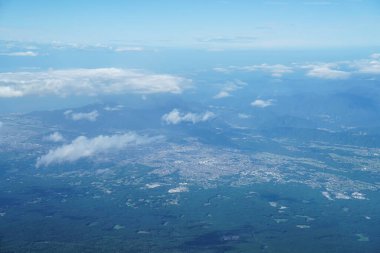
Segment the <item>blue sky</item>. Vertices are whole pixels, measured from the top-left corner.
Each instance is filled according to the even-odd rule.
[[[74,1],[70,0],[62,1],[35,0],[31,1],[0,1],[0,39],[5,40],[30,41],[48,43],[54,41],[69,43],[98,44],[118,44],[191,48],[227,49],[232,48],[334,48],[367,47],[380,45],[380,2],[375,0],[300,0],[296,1],[278,0],[260,0],[256,1],[234,0],[211,0],[207,1],[195,0],[190,1],[181,0],[96,1]]]

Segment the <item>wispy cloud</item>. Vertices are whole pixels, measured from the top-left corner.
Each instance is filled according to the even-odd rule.
[[[96,110],[94,110],[90,112],[86,113],[82,112],[76,113],[71,110],[68,110],[64,112],[64,116],[65,114],[66,118],[68,118],[75,121],[83,120],[94,121],[92,122],[96,121],[99,115],[98,111]]]
[[[260,99],[258,99],[254,101],[251,104],[251,106],[261,108],[265,108],[273,105],[274,101],[273,99],[264,100]]]
[[[45,137],[44,140],[54,142],[61,142],[65,141],[65,139],[59,132],[55,132]]]
[[[124,46],[122,47],[117,47],[113,50],[116,52],[139,52],[144,51],[144,48],[143,47],[135,46]]]
[[[220,92],[216,94],[213,98],[215,99],[219,99],[231,96],[229,92],[224,90],[221,90]]]
[[[274,65],[266,64],[257,64],[259,65],[238,66],[230,66],[225,68],[221,67],[214,68],[214,71],[225,73],[234,72],[232,71],[251,72],[261,72],[269,74],[274,77],[279,78],[286,74],[293,73],[293,67],[288,66],[280,64],[272,64]]]
[[[209,120],[215,117],[215,114],[209,111],[207,111],[204,113],[182,113],[177,109],[173,109],[172,111],[168,113],[163,115],[162,118],[163,121],[168,124],[173,124],[175,125],[184,122],[189,122],[195,124],[195,123],[204,122]]]
[[[72,42],[52,41],[48,43],[33,42],[17,41],[6,41],[2,40],[0,43],[0,48],[6,49],[7,51],[0,53],[0,55],[15,56],[36,56],[41,55],[37,51],[42,49],[46,50],[71,50],[94,51],[124,52],[137,52],[146,51],[146,48],[140,45],[138,45],[134,42],[125,44],[124,42],[114,43],[80,43]]]
[[[0,53],[0,55],[7,56],[25,57],[34,57],[40,55],[36,52],[32,51],[24,51],[20,52],[14,52]]]
[[[125,107],[122,105],[118,105],[113,107],[111,106],[105,106],[103,109],[106,111],[119,111],[123,109]]]
[[[215,37],[211,37],[199,38],[198,41],[204,43],[248,43],[256,41],[258,38],[255,36],[217,36]]]
[[[216,67],[212,69],[214,70],[214,71],[223,73],[227,73],[232,72],[232,69],[229,69],[232,67]]]
[[[274,77],[280,78],[281,77],[285,74],[288,74],[293,72],[293,68],[285,65],[279,64],[270,65],[268,64],[261,64],[259,65],[255,65],[243,67],[242,66],[241,70],[251,72],[256,71],[260,71],[265,72],[270,74]]]
[[[251,117],[250,115],[242,113],[239,113],[238,116],[240,119],[247,119]]]
[[[80,95],[95,96],[93,95],[112,94],[137,93],[143,94],[158,93],[180,93],[190,84],[190,80],[177,76],[166,74],[151,74],[139,70],[112,68],[99,68],[97,69],[80,69],[58,70],[52,70],[41,72],[14,72],[0,73],[0,97],[17,97],[35,95],[55,95],[59,96]]]
[[[241,88],[246,85],[246,83],[239,80],[236,80],[232,82],[228,82],[225,87],[221,88],[223,89],[212,98],[216,99],[219,99],[231,96],[231,92],[232,92]]]
[[[37,168],[54,164],[58,164],[66,162],[73,162],[78,160],[82,158],[89,158],[97,155],[120,150],[128,146],[131,146],[145,144],[154,141],[158,139],[158,137],[150,137],[142,136],[132,132],[129,133],[112,135],[110,136],[99,135],[99,136],[92,138],[88,138],[84,136],[80,136],[78,137],[70,143],[51,150],[46,154],[38,158],[36,164]]]
[[[303,3],[303,4],[308,5],[326,6],[334,4],[332,1],[306,1],[304,2]]]

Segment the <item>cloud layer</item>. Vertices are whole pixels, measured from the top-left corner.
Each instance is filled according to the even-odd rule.
[[[180,93],[189,85],[190,80],[177,76],[165,74],[150,74],[137,70],[113,68],[99,68],[95,69],[80,69],[58,70],[52,70],[40,72],[14,72],[0,73],[0,97],[18,97],[30,95],[56,95],[60,96],[79,95],[87,95],[92,96],[96,95],[109,94],[140,93],[140,94],[161,93]]]
[[[108,136],[100,135],[96,137],[92,138],[88,138],[84,136],[79,136],[69,144],[66,144],[59,147],[51,150],[46,154],[38,158],[36,164],[37,168],[44,166],[48,166],[52,164],[57,164],[67,162],[73,162],[78,160],[82,158],[87,158],[96,155],[113,151],[119,150],[131,145],[139,145],[147,143],[153,141],[158,138],[150,138],[145,136],[141,136],[135,133],[128,133],[124,134],[120,134]]]
[[[204,122],[209,120],[216,116],[215,115],[215,114],[209,111],[207,111],[204,113],[198,113],[200,114],[194,113],[182,113],[177,109],[173,109],[172,111],[168,113],[163,115],[162,118],[163,121],[168,124],[173,124],[175,125],[184,122],[189,122],[195,124],[195,123]]]

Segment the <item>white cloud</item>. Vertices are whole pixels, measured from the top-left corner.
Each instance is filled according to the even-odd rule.
[[[230,93],[224,90],[221,91],[212,98],[219,99],[231,96]]]
[[[172,188],[168,190],[168,193],[172,193],[170,194],[177,193],[187,192],[189,191],[188,187],[184,186],[177,186],[179,187]]]
[[[51,134],[50,135],[45,137],[44,140],[50,141],[53,142],[61,142],[65,141],[64,137],[58,132],[55,132]]]
[[[46,154],[38,158],[36,163],[36,167],[48,166],[52,164],[58,164],[66,162],[73,162],[78,160],[82,158],[88,158],[97,155],[119,150],[131,145],[139,145],[148,143],[153,141],[157,139],[139,135],[131,132],[131,133],[122,134],[118,134],[109,136],[100,135],[96,137],[92,138],[88,138],[84,136],[79,136],[69,144],[66,144],[59,147],[51,150]]]
[[[67,118],[71,119],[75,121],[84,120],[92,121],[96,121],[96,120],[99,115],[98,111],[96,110],[91,111],[91,112],[86,113],[80,112],[82,113],[75,113],[71,110],[67,110],[69,111],[65,111],[64,114],[66,117]]]
[[[216,67],[212,69],[214,70],[214,71],[223,73],[227,73],[231,72],[231,69],[230,68]]]
[[[258,38],[253,36],[241,35],[243,36],[229,36],[231,37],[223,36],[209,37],[199,38],[198,41],[202,43],[217,43],[215,44],[224,43],[240,43],[238,44],[251,43],[257,41]]]
[[[100,68],[96,69],[80,69],[58,70],[51,70],[39,72],[14,72],[0,73],[0,97],[17,97],[31,95],[56,95],[60,96],[77,95],[83,95],[90,96],[106,94],[113,94],[136,93],[142,94],[159,93],[180,93],[189,85],[190,80],[177,76],[166,74],[150,74],[139,70],[112,68]]]
[[[213,69],[215,72],[228,73],[235,71],[242,71],[251,72],[260,71],[268,73],[275,77],[279,78],[286,74],[301,70],[306,70],[306,76],[311,77],[325,79],[346,79],[359,74],[380,75],[380,53],[372,53],[367,59],[363,59],[347,61],[332,62],[303,64],[299,63],[294,63],[290,66],[279,64],[275,64],[271,65],[267,64],[263,64],[244,66],[236,66],[218,67]],[[230,95],[229,93],[222,90],[219,95],[218,93],[214,98],[221,98]]]
[[[23,57],[21,56],[31,57],[38,56],[38,53],[37,52],[29,51],[25,51],[21,52],[15,52],[5,53],[1,53],[0,55],[11,56],[19,56]]]
[[[228,82],[226,86],[217,94],[212,98],[217,99],[219,99],[231,96],[231,94],[230,93],[236,90],[241,88],[246,85],[246,83],[239,80],[236,80],[232,82]]]
[[[303,4],[310,5],[331,5],[334,3],[330,1],[306,1],[308,2],[303,2]]]
[[[280,78],[281,77],[285,74],[292,73],[293,71],[292,67],[287,66],[280,64],[269,65],[267,64],[262,64],[260,65],[255,65],[242,67],[241,70],[252,72],[255,71],[261,71],[269,73],[274,77]]]
[[[316,65],[312,65],[304,66],[304,68],[308,68],[309,70],[306,75],[310,77],[320,78],[325,79],[346,79],[350,77],[352,73],[335,69],[332,68],[337,67],[336,64],[320,64]]]
[[[61,50],[69,49],[90,50],[104,50],[116,52],[140,51],[144,51],[145,50],[143,47],[139,46],[135,46],[131,45],[132,46],[123,45],[105,44],[101,43],[91,44],[67,43],[59,41],[54,41],[50,44],[54,49]]]
[[[293,68],[285,65],[279,64],[270,65],[268,64],[258,64],[260,65],[239,66],[230,66],[225,68],[219,67],[212,69],[217,72],[228,73],[234,71],[255,72],[260,71],[265,73],[269,73],[272,76],[278,78],[282,77],[285,74],[293,73]]]
[[[23,96],[23,92],[18,90],[13,89],[12,87],[6,86],[0,86],[0,97],[19,97]]]
[[[110,107],[112,106],[107,106],[103,108],[105,111],[117,111],[122,110],[124,106],[122,105],[116,105],[118,106]]]
[[[162,120],[168,124],[178,124],[182,122],[190,122],[194,124],[196,123],[203,122],[207,121],[215,117],[215,114],[209,111],[208,111],[204,113],[196,114],[198,113],[182,113],[178,110],[177,109],[173,109],[172,111],[162,116]]]
[[[118,47],[113,50],[116,52],[135,52],[144,51],[144,48],[142,47],[132,46],[134,47]]]
[[[371,59],[372,60],[365,60],[357,61],[352,64],[353,67],[355,67],[358,73],[369,74],[376,74],[374,75],[380,74],[380,61]]]
[[[251,106],[256,107],[263,108],[267,107],[272,106],[274,101],[273,99],[265,100],[258,99],[254,101],[251,104]]]
[[[239,113],[238,116],[240,119],[247,119],[251,117],[250,115],[242,113]]]

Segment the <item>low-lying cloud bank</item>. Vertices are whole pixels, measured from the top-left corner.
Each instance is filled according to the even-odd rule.
[[[58,164],[66,162],[73,162],[83,158],[93,157],[92,156],[106,153],[114,151],[120,150],[128,146],[140,145],[152,142],[163,137],[152,137],[142,136],[132,132],[123,134],[117,134],[109,136],[102,135],[92,138],[88,138],[84,136],[80,136],[78,137],[70,143],[51,150],[46,154],[38,158],[36,162],[36,166],[37,168],[54,164]]]
[[[204,122],[209,120],[215,117],[215,114],[209,111],[207,111],[203,113],[182,113],[177,109],[173,109],[172,111],[162,116],[162,120],[167,124],[173,124],[175,125],[184,122],[189,122],[195,124],[195,123]]]
[[[37,72],[14,72],[0,73],[0,97],[18,97],[34,95],[55,95],[59,96],[80,95],[91,96],[107,94],[115,94],[136,93],[141,94],[164,93],[180,93],[190,84],[190,80],[178,76],[166,74],[151,74],[139,70],[112,68],[98,68],[96,69],[79,69],[57,70],[52,70]]]
[[[374,53],[368,57],[369,58],[347,61],[335,62],[309,63],[305,64],[299,63],[293,63],[289,65],[275,64],[271,65],[267,64],[242,66],[236,66],[220,67],[214,68],[214,71],[224,73],[228,73],[237,71],[244,72],[260,72],[267,73],[276,78],[280,78],[287,74],[296,73],[299,71],[303,71],[306,76],[314,78],[327,79],[333,80],[336,79],[346,79],[356,75],[366,74],[367,75],[380,75],[380,53]],[[221,93],[219,97],[228,96],[225,93]]]

